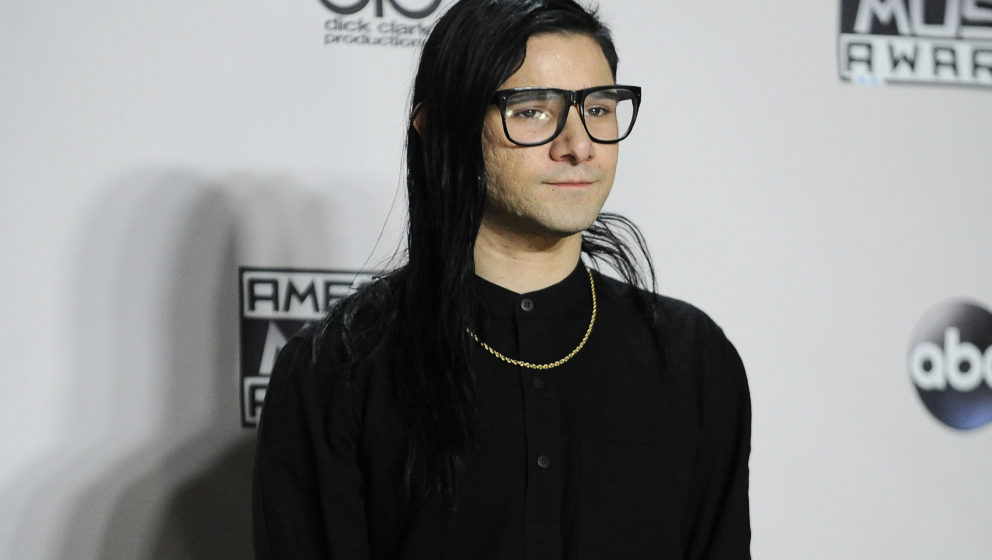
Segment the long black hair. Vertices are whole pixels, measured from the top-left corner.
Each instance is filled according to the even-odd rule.
[[[483,120],[495,91],[522,65],[529,37],[543,33],[576,33],[590,36],[600,45],[615,79],[618,57],[609,31],[596,15],[571,0],[460,0],[438,20],[423,49],[412,95],[406,154],[409,215],[406,264],[335,308],[318,331],[318,338],[328,335],[328,324],[340,329],[352,363],[344,365],[350,371],[378,340],[386,339],[400,414],[408,429],[404,483],[412,498],[434,494],[453,505],[466,450],[476,444],[475,420],[477,415],[474,378],[468,364],[473,349],[465,328],[476,323],[477,306],[473,289],[475,239],[481,223],[488,185],[482,150]],[[643,238],[635,226],[621,216],[603,213],[583,235],[582,250],[588,257],[605,262],[632,286],[654,291],[654,272]],[[651,305],[643,290],[633,290],[646,313]],[[423,112],[418,131],[412,121]]]

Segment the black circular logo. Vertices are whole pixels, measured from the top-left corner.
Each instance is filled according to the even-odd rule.
[[[384,11],[384,3],[388,3],[396,12],[408,18],[415,19],[421,19],[433,14],[440,4],[441,0],[388,0],[375,0],[375,17],[383,17]],[[335,13],[343,15],[351,15],[363,10],[373,0],[321,0],[322,4]]]
[[[933,416],[950,427],[962,430],[978,428],[992,421],[992,313],[975,304],[959,300],[951,300],[938,305],[928,311],[914,329],[910,346],[908,360],[909,373],[923,403]]]

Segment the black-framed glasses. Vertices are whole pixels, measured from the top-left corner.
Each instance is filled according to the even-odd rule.
[[[617,143],[629,135],[636,119],[641,99],[641,88],[637,86],[619,85],[606,85],[577,90],[537,87],[517,88],[497,91],[491,102],[499,108],[506,137],[515,144],[522,146],[536,146],[550,142],[564,129],[571,106],[577,106],[581,120],[590,139],[598,143]]]

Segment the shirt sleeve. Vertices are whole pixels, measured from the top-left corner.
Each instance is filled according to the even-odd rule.
[[[750,526],[748,497],[751,411],[749,393],[744,367],[736,350],[719,329],[714,326],[716,331],[704,345],[703,357],[701,412],[703,437],[693,477],[693,491],[696,508],[693,525],[689,537],[689,558],[711,560],[734,560],[750,558]]]
[[[313,366],[310,340],[299,335],[287,342],[278,357],[268,386],[258,429],[253,490],[253,536],[257,560],[294,559],[352,560],[368,557],[367,531],[364,512],[363,477],[358,465],[358,437],[360,425],[349,386],[331,372],[320,371]]]

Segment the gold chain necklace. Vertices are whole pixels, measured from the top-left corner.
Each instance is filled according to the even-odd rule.
[[[538,370],[548,370],[559,366],[565,363],[574,357],[585,345],[592,331],[597,314],[597,300],[594,282],[592,272],[587,266],[586,271],[589,276],[590,286],[592,301],[592,311],[590,321],[583,337],[577,346],[568,354],[562,358],[553,362],[542,364],[536,364],[516,359],[510,358],[499,352],[486,343],[482,341],[478,335],[468,328],[465,329],[473,339],[486,350],[498,359],[515,366]]]

